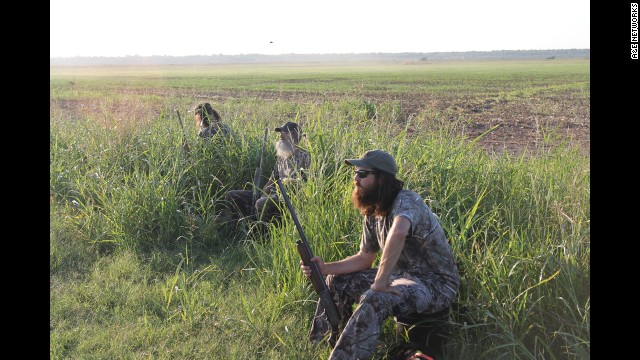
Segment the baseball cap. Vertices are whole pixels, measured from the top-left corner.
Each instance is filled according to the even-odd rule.
[[[392,174],[395,176],[397,173],[398,169],[394,159],[390,154],[382,150],[369,150],[364,153],[359,159],[346,159],[344,160],[346,164],[356,166],[358,167],[373,168],[387,172]]]
[[[297,132],[299,131],[298,124],[294,122],[286,122],[285,124],[280,127],[275,128],[275,131],[278,132],[283,132],[281,131],[289,132],[293,132],[293,131]]]

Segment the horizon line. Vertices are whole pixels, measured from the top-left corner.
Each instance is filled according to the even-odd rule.
[[[212,54],[204,55],[200,54],[184,55],[102,55],[83,55],[61,56],[50,56],[50,59],[71,58],[115,58],[138,57],[195,57],[200,56],[204,57],[209,56],[257,56],[279,56],[302,55],[353,55],[376,54],[422,54],[445,53],[458,53],[481,52],[523,51],[547,51],[570,50],[590,50],[590,48],[555,48],[553,49],[513,49],[491,50],[477,50],[455,51],[436,51],[422,52],[416,51],[394,52],[370,52],[348,53],[293,53],[271,54],[253,53],[231,54]]]

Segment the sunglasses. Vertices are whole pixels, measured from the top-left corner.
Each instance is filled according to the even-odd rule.
[[[378,172],[371,170],[355,170],[355,174],[361,179],[367,178],[366,177],[370,174],[375,174]]]

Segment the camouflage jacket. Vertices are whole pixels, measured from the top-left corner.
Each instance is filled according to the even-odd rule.
[[[387,217],[368,216],[364,218],[363,233],[361,238],[360,249],[369,252],[376,252],[384,248],[387,235],[395,217],[402,216],[411,222],[410,230],[399,258],[394,269],[394,274],[399,275],[406,272],[426,281],[433,277],[437,277],[446,284],[447,290],[454,294],[458,291],[460,280],[458,269],[450,246],[443,229],[436,216],[426,204],[420,195],[410,190],[404,189],[399,192],[393,203],[391,211]]]
[[[292,157],[286,158],[277,157],[275,166],[284,184],[302,180],[306,180],[311,163],[311,157],[309,152],[301,148],[295,147]],[[274,191],[276,187],[274,179],[270,178],[264,186],[263,190],[266,194],[270,194]]]
[[[200,128],[198,135],[202,138],[207,139],[215,136],[218,132],[222,132],[225,137],[229,139],[233,138],[233,131],[228,125],[224,124],[215,124],[211,126]]]

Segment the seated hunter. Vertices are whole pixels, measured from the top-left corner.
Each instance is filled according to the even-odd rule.
[[[194,114],[195,119],[198,130],[199,137],[206,139],[212,138],[214,136],[219,132],[229,139],[233,138],[233,131],[229,126],[223,123],[221,117],[217,111],[208,102],[199,104],[195,109]]]
[[[255,196],[252,190],[232,190],[225,194],[225,204],[233,220],[237,221],[242,218],[267,222],[271,222],[280,216],[280,212],[284,205],[277,192],[277,183],[272,173],[256,200],[254,201]],[[304,137],[298,124],[294,122],[288,122],[274,130],[281,135],[275,146],[277,158],[275,166],[278,171],[281,181],[289,187],[293,183],[306,180],[311,162],[310,152],[300,146],[300,141]]]

